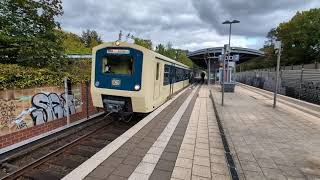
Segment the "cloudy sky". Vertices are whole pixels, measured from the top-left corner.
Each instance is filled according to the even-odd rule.
[[[76,33],[80,35],[83,30],[88,29],[94,29],[102,36],[103,41],[113,41],[117,39],[120,29],[125,34],[130,33],[136,36],[153,40],[153,44],[172,42],[174,47],[191,50],[191,51],[207,47],[220,46],[228,42],[228,25],[222,25],[223,21],[229,19],[231,20],[236,19],[242,22],[232,26],[232,46],[246,47],[260,49],[264,43],[266,34],[272,27],[276,27],[279,23],[287,21],[298,11],[320,7],[320,0],[98,0],[63,0],[64,15],[59,20],[64,30]]]

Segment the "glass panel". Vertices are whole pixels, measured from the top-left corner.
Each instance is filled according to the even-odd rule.
[[[170,82],[170,66],[169,65],[165,65],[164,72],[164,76],[163,85],[168,85]]]
[[[112,56],[107,56],[103,57],[102,62],[102,69],[104,73],[113,74],[133,75],[133,58],[130,56],[120,56],[110,55]]]
[[[156,72],[156,80],[160,79],[159,78],[159,63],[157,63]]]

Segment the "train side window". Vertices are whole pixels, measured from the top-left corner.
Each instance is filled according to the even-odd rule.
[[[156,69],[156,80],[160,79],[159,78],[159,69],[160,63],[158,61]]]
[[[185,70],[185,79],[186,81],[189,77],[189,70]]]
[[[172,84],[176,82],[176,70],[177,68],[175,66],[171,66],[170,72],[171,70],[170,74],[171,78],[171,82]]]
[[[163,85],[168,85],[170,82],[170,66],[166,64],[165,63],[164,70],[164,74]]]
[[[181,68],[176,68],[176,82],[179,82],[183,80],[184,76],[184,70]]]

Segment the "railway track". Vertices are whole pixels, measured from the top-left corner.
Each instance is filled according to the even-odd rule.
[[[49,140],[33,147],[29,148],[26,152],[14,154],[7,158],[1,160],[1,165],[2,171],[0,175],[0,179],[43,179],[47,180],[56,179],[60,179],[70,172],[101,149],[118,137],[142,118],[137,116],[128,123],[116,120],[118,118],[111,116],[107,116],[102,118],[94,123],[81,129],[72,130],[76,132],[69,133],[65,133],[59,137],[53,137]]]

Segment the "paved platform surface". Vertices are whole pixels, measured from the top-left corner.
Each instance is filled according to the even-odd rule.
[[[183,94],[156,117],[107,159],[84,179],[157,179],[161,180],[170,179],[228,179],[228,170],[221,141],[213,108],[212,102],[209,98],[209,91],[207,86],[202,86],[198,91],[194,90],[194,95],[190,91]],[[186,107],[183,111],[183,105]],[[190,96],[188,101],[187,95]]]
[[[299,179],[320,179],[320,119],[306,111],[302,111],[279,101],[277,109],[272,109],[272,100],[247,88],[236,86],[236,93],[225,93],[225,106],[220,106],[221,96],[218,86],[202,86],[201,88],[187,89],[167,106],[158,114],[153,117],[145,124],[140,125],[141,129],[134,131],[135,127],[131,128],[125,138],[119,137],[114,146],[98,153],[98,157],[91,158],[87,164],[81,167],[66,179],[79,179],[83,178],[89,180],[116,179],[153,179],[166,180],[201,179],[224,180],[231,179],[228,162],[225,157],[226,154],[217,122],[214,105],[219,119],[222,124],[236,167],[239,179],[258,180],[268,179],[279,180],[284,179],[288,180]],[[87,168],[91,169],[88,173],[77,178],[77,174]],[[124,142],[117,147],[117,142]],[[210,99],[210,93],[215,103]]]
[[[224,153],[223,146],[215,117],[212,101],[209,97],[209,90],[207,86],[201,86],[201,88],[191,89],[187,90],[127,141],[84,178],[88,180],[115,179],[157,179],[161,180],[172,179],[213,179],[222,180],[229,179],[229,172]],[[64,179],[73,179],[78,177],[74,176],[70,176]]]
[[[237,85],[234,93],[225,93],[225,106],[221,108],[221,97],[219,88],[216,85],[212,90],[212,92],[219,116],[222,122],[235,158],[240,179],[252,179],[256,180],[263,179],[273,179],[277,180],[286,179],[320,179],[320,118],[309,114],[286,105],[282,103],[278,103],[278,107],[274,110],[272,107],[273,100]]]

